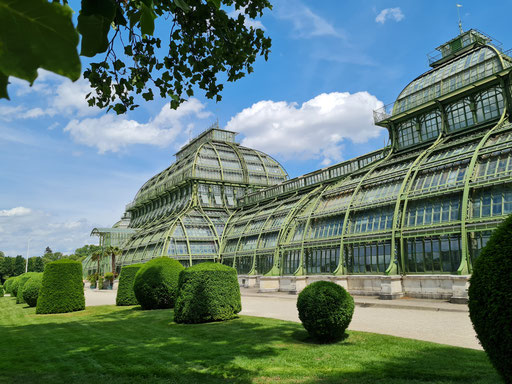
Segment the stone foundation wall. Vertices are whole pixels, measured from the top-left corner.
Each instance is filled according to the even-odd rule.
[[[416,275],[394,276],[372,275],[352,275],[342,276],[322,275],[300,276],[259,276],[239,275],[239,282],[241,287],[250,288],[258,288],[258,292],[287,292],[293,294],[297,294],[308,285],[316,281],[331,281],[342,286],[354,295],[363,296],[376,296],[384,300],[397,299],[404,296],[417,298],[450,300],[455,303],[467,303],[467,290],[469,286],[469,276],[447,275]]]

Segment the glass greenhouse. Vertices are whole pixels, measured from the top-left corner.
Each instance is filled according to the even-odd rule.
[[[512,60],[489,36],[472,29],[438,48],[439,55],[430,59],[431,69],[407,85],[394,103],[374,112],[375,124],[387,128],[390,144],[380,150],[290,180],[280,163],[263,153],[235,143],[235,133],[211,127],[176,153],[176,162],[144,184],[126,210],[130,220],[124,231],[128,234],[118,266],[145,261],[162,255],[176,258],[186,266],[207,260],[216,260],[236,268],[241,276],[257,276],[258,284],[278,278],[321,275],[328,278],[342,276],[353,282],[360,276],[394,276],[465,276],[471,273],[472,263],[488,240],[491,232],[512,210],[512,125],[510,121]],[[96,266],[86,259],[84,269],[91,273]],[[376,289],[382,289],[383,279]]]

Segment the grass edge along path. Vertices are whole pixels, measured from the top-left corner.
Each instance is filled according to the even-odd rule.
[[[0,383],[79,383],[106,382],[110,384],[147,382],[154,383],[352,383],[402,384],[409,383],[500,383],[499,378],[488,361],[485,352],[389,336],[351,331],[347,339],[341,343],[320,345],[312,342],[300,324],[278,320],[245,316],[225,322],[190,325],[177,324],[172,321],[172,309],[143,311],[136,307],[99,306],[87,308],[83,311],[52,315],[35,315],[35,308],[15,304],[15,298],[0,297]]]

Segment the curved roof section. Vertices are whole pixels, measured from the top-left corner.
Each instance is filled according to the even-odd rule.
[[[241,146],[234,141],[234,134],[229,136],[219,134],[227,132],[217,128],[213,128],[205,132],[217,133],[217,135],[210,135],[201,134],[199,138],[195,139],[177,153],[177,161],[168,168],[149,179],[141,188],[136,195],[134,201],[144,198],[153,193],[159,193],[171,189],[186,180],[194,178],[213,181],[252,185],[264,187],[278,184],[289,178],[283,167],[272,157],[262,152],[249,148]]]
[[[398,97],[393,107],[392,113],[393,115],[401,113],[439,97],[461,88],[491,75],[511,66],[510,60],[503,60],[498,50],[494,47],[486,45],[472,50],[465,54],[457,57],[443,65],[435,68],[418,77],[405,87]]]

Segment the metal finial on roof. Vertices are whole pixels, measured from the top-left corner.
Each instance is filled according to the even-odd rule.
[[[458,15],[459,23],[458,22],[460,34],[463,34],[464,32],[462,26],[462,24],[460,14],[459,8],[463,7],[462,6],[461,4],[456,4],[457,10]]]

